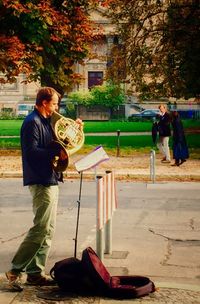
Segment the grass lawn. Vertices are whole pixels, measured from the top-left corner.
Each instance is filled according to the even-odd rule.
[[[135,136],[120,136],[120,138],[119,142],[121,147],[130,147],[135,149],[136,148],[141,148],[148,147],[152,149],[156,147],[155,146],[152,141],[152,139],[150,135],[139,135]],[[112,148],[117,146],[117,136],[86,136],[85,143],[87,145],[101,145]],[[200,148],[200,134],[189,134],[186,136],[188,147],[191,148]],[[172,146],[172,138],[170,138],[170,146]]]
[[[122,132],[151,132],[152,122],[148,121],[144,122],[118,122],[85,122],[84,129],[85,135],[86,133],[84,148],[80,150],[86,153],[96,146],[101,145],[112,152],[115,153],[117,145],[117,130],[120,130]],[[23,120],[0,120],[0,136],[19,136],[16,138],[0,138],[0,149],[20,149],[20,130]],[[127,136],[120,135],[119,141],[120,149],[124,155],[128,155],[135,151],[148,151],[151,149],[157,149],[152,140],[151,135],[147,135]],[[188,145],[190,150],[190,156],[194,155],[192,157],[200,159],[200,134],[187,134],[186,136]],[[183,123],[185,129],[200,129],[200,120],[184,120]],[[116,132],[116,136],[90,136],[89,133],[93,132],[97,133],[102,132]],[[172,138],[170,138],[170,146],[172,149]]]
[[[120,136],[119,140],[119,144],[120,148],[126,150],[126,154],[129,154],[132,149],[136,150],[145,149],[149,150],[152,149],[156,149],[156,147],[153,143],[150,135],[138,135],[136,136]],[[101,145],[106,148],[111,149],[116,149],[117,145],[117,136],[92,136],[86,135],[85,142],[84,146],[86,150],[92,147],[97,147],[95,146]],[[186,136],[189,149],[197,150],[195,153],[198,158],[200,157],[199,153],[200,149],[200,134],[188,134]],[[6,149],[7,148],[11,149],[13,148],[20,149],[20,138],[0,138],[0,148]],[[172,138],[170,138],[170,147],[172,147]]]
[[[90,133],[113,132],[117,132],[117,130],[120,130],[122,132],[140,132],[151,131],[152,126],[152,122],[148,121],[142,122],[116,122],[108,121],[110,122],[104,121],[106,122],[85,122],[84,125],[84,132],[86,133]]]
[[[21,120],[0,120],[0,136],[19,136],[20,132],[20,129],[23,121]]]
[[[114,121],[113,123],[112,121],[106,122],[108,121],[102,122],[90,122],[86,121],[84,124],[84,132],[86,133],[90,133],[94,132],[98,133],[103,132],[117,132],[118,129],[122,132],[150,132],[152,127],[152,123],[151,121],[133,122],[118,122]],[[23,121],[21,120],[0,120],[0,136],[19,136],[20,132],[20,129]],[[183,120],[184,128],[186,129],[191,128],[200,129],[200,120]]]

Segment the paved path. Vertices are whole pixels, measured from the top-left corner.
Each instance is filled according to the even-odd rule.
[[[85,136],[118,136],[117,130],[116,132],[101,132],[97,133],[93,132],[89,133],[85,133]],[[145,131],[147,132],[126,132],[120,131],[120,136],[134,136],[147,135],[151,136],[151,132]],[[194,134],[199,134],[200,132],[199,128],[194,130],[186,130],[185,133]],[[0,136],[0,138],[18,138],[21,136]]]
[[[106,132],[95,133],[91,132],[93,133],[85,133],[85,136],[118,136],[117,131],[115,132],[108,132],[104,133]],[[143,135],[151,135],[151,132],[120,132],[120,135],[123,136],[132,136],[136,135],[134,136]],[[0,136],[0,138],[18,138],[21,136]]]
[[[112,255],[105,255],[103,261],[111,275],[136,274],[149,276],[159,288],[156,292],[143,298],[134,300],[134,303],[175,303],[179,304],[200,303],[200,239],[199,235],[200,227],[200,183],[158,183],[154,184],[148,183],[122,182],[117,181],[116,187],[117,191],[118,207],[113,217],[113,232]],[[29,191],[26,187],[22,187],[22,179],[0,179],[1,208],[0,217],[0,232],[1,254],[0,265],[1,273],[9,268],[10,260],[29,227],[32,220],[32,215]],[[66,257],[73,256],[74,246],[75,221],[77,212],[76,203],[78,198],[79,180],[69,180],[60,185],[60,198],[57,219],[57,229],[47,267],[48,272],[55,262]],[[96,297],[73,297],[59,292],[51,288],[40,288],[26,287],[22,293],[12,293],[9,289],[3,273],[0,277],[0,303],[4,304],[35,303],[52,303],[49,301],[54,299],[54,303],[75,303],[79,302],[94,303],[117,303],[122,301]],[[80,259],[82,250],[89,246],[96,248],[96,185],[94,181],[84,181],[83,183],[78,244],[78,255]],[[127,303],[133,303],[133,300],[123,300]],[[62,302],[57,301],[59,296]]]

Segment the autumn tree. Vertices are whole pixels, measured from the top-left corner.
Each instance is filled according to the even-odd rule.
[[[199,67],[200,63],[200,37],[199,33],[200,27],[200,5],[198,0],[114,0],[110,0],[110,8],[108,13],[113,22],[118,25],[119,33],[126,59],[126,64],[127,72],[130,76],[129,80],[132,84],[135,90],[140,93],[141,98],[146,98],[166,96],[183,97],[188,98],[200,95],[200,71]]]
[[[106,77],[108,80],[112,80],[112,82],[119,85],[122,83],[126,82],[126,76],[127,78],[126,70],[127,72],[126,65],[126,53],[123,44],[119,44],[121,43],[118,41],[114,43],[109,55],[108,54],[107,67]]]
[[[62,94],[70,89],[71,85],[75,82],[80,80],[80,75],[77,74],[74,67],[76,63],[81,63],[88,53],[88,43],[93,39],[94,33],[94,29],[88,14],[88,10],[93,5],[97,5],[99,0],[32,0],[0,0],[0,71],[5,77],[0,79],[3,82],[13,82],[20,73],[25,73],[27,82],[39,80],[42,85],[52,86]]]

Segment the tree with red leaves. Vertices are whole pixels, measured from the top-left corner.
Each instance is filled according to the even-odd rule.
[[[65,92],[69,91],[73,83],[79,80],[79,75],[74,71],[74,63],[81,63],[88,53],[88,43],[92,41],[95,32],[94,27],[89,17],[88,11],[93,5],[97,5],[102,1],[94,0],[18,0],[2,0],[0,3],[0,70],[5,76],[1,78],[1,82],[14,82],[20,73],[25,73],[27,82],[40,80],[41,84],[53,87],[63,95]]]

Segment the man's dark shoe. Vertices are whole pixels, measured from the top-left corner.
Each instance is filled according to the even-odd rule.
[[[180,163],[180,165],[184,163],[185,162],[187,161],[184,159],[182,159]]]
[[[175,163],[170,166],[179,166],[179,163]]]
[[[27,277],[26,283],[27,285],[38,286],[49,286],[56,285],[56,281],[47,276],[39,274],[40,275],[32,275],[28,274]]]

